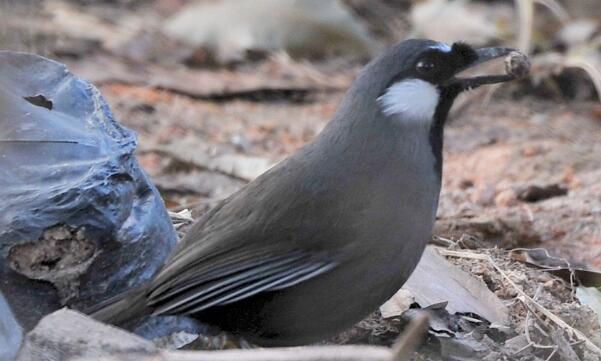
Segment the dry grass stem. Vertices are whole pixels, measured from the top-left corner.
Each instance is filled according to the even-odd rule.
[[[445,256],[480,260],[489,262],[495,269],[515,290],[520,296],[519,298],[526,307],[530,308],[539,312],[557,325],[561,329],[573,335],[584,343],[585,346],[592,352],[601,355],[601,349],[591,341],[580,331],[574,328],[540,304],[536,300],[529,296],[514,282],[508,276],[505,271],[503,271],[489,255],[480,254],[471,252],[456,251],[439,249],[440,254]],[[539,317],[536,312],[532,312],[535,316]]]

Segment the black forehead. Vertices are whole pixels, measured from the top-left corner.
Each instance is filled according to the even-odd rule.
[[[456,42],[450,47],[446,48],[440,44],[428,47],[416,55],[414,62],[416,63],[425,60],[431,60],[436,61],[442,64],[446,64],[458,68],[468,65],[475,61],[478,57],[476,51],[468,44],[460,42]]]
[[[412,41],[405,43],[404,49],[398,49],[398,54],[404,54],[404,61],[397,63],[401,68],[388,85],[405,78],[419,78],[436,83],[444,80],[454,75],[456,71],[464,68],[475,61],[478,57],[476,51],[468,44],[461,42],[457,42],[449,46],[445,44],[432,41]],[[421,61],[426,61],[434,63],[437,69],[437,73],[430,79],[425,78],[416,71],[416,65]]]

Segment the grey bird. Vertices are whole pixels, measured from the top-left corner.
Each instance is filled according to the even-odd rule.
[[[509,74],[461,78],[454,76],[471,66],[509,54],[513,49],[503,48],[474,49],[463,42],[449,45],[429,40],[407,40],[387,50],[364,68],[344,97],[333,118],[316,139],[223,201],[198,220],[174,250],[164,266],[147,285],[119,300],[111,301],[92,316],[107,323],[122,324],[145,315],[186,315],[243,337],[253,343],[268,346],[301,345],[325,339],[346,329],[372,312],[400,288],[415,268],[433,229],[441,185],[443,126],[456,96],[466,89],[515,79]]]

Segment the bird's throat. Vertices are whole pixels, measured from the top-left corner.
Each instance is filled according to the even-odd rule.
[[[439,179],[442,179],[443,156],[444,128],[449,112],[455,100],[459,93],[454,89],[447,89],[443,88],[441,92],[441,97],[436,109],[430,129],[429,140],[435,161],[434,168]]]

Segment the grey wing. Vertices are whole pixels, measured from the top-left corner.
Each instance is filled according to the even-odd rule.
[[[323,217],[315,217],[311,222],[299,220],[298,213],[312,214],[311,210],[320,205],[309,202],[312,208],[297,209],[308,205],[307,199],[326,199],[330,192],[317,196],[298,189],[297,174],[304,164],[289,160],[274,167],[268,172],[217,206],[191,229],[164,268],[154,278],[147,296],[148,304],[156,314],[193,314],[214,306],[225,305],[265,292],[287,288],[332,270],[341,260],[340,252],[327,251],[313,239],[304,239],[305,235],[319,235],[324,238],[334,238],[334,232],[330,220]],[[290,202],[282,204],[282,199],[290,199],[290,194],[306,203]],[[274,174],[278,177],[277,187],[265,180]],[[291,235],[281,240],[276,239],[283,234]],[[255,212],[248,212],[249,203],[253,206]],[[273,211],[276,204],[281,206],[277,212]],[[276,225],[287,224],[285,230]]]
[[[310,254],[306,252],[289,252],[285,254],[276,254],[267,251],[263,252],[243,253],[232,252],[233,254],[218,256],[213,259],[205,259],[198,268],[191,264],[176,275],[155,286],[148,296],[148,305],[154,309],[154,315],[165,314],[193,314],[214,306],[225,305],[250,297],[259,293],[283,289],[307,280],[330,270],[336,266],[337,262],[323,254]]]

